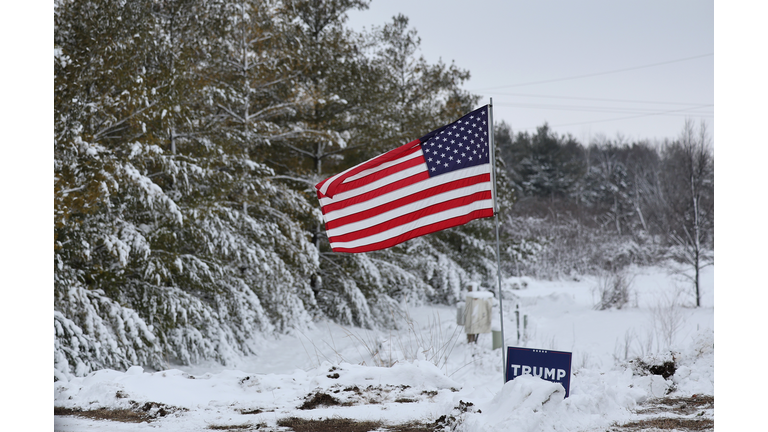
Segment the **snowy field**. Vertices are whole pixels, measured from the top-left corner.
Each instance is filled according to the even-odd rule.
[[[468,344],[453,307],[407,305],[401,330],[373,331],[320,322],[311,330],[261,341],[261,354],[230,365],[202,364],[153,372],[136,366],[125,372],[101,370],[84,377],[54,383],[54,404],[61,415],[54,415],[55,431],[132,431],[289,430],[290,419],[349,419],[373,422],[373,430],[396,430],[397,425],[429,425],[432,430],[487,431],[561,431],[634,430],[631,425],[650,419],[673,418],[702,423],[714,420],[714,267],[703,270],[702,307],[694,309],[691,291],[680,276],[672,276],[663,268],[631,268],[632,282],[629,303],[621,309],[595,310],[597,277],[554,282],[515,278],[504,281],[504,328],[507,345],[573,352],[570,397],[564,398],[563,386],[525,375],[503,385],[501,351],[492,349],[491,334],[481,334],[476,345]],[[666,378],[649,372],[649,367],[674,362],[674,374]],[[123,413],[135,422],[107,420],[93,413]],[[515,310],[520,316],[519,341]]]

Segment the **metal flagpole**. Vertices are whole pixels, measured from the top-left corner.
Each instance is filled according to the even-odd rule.
[[[491,172],[493,192],[496,241],[497,273],[498,281],[497,292],[498,296],[502,345],[501,349],[502,353],[502,362],[503,384],[507,383],[506,370],[506,346],[504,334],[504,328],[503,309],[501,287],[500,252],[499,227],[499,221],[496,184],[496,169],[495,146],[494,135],[492,98],[490,98],[489,111],[489,129],[490,133],[489,142],[490,152],[489,156],[492,162],[492,167]]]

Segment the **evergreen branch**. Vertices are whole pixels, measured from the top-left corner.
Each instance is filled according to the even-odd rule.
[[[241,123],[245,123],[245,119],[244,119],[240,116],[228,108],[220,104],[216,105],[221,109],[225,111],[232,117],[236,120]]]
[[[103,134],[112,131],[115,127],[120,125],[126,122],[132,118],[142,113],[148,109],[154,106],[157,102],[153,102],[145,107],[135,112],[119,121],[104,128],[95,134],[94,135],[94,140],[99,140]]]
[[[275,176],[267,177],[267,179],[282,179],[291,180],[308,184],[314,187],[316,183],[316,182],[311,181],[309,180],[296,177],[287,176],[283,175],[277,175],[279,176]]]
[[[348,146],[344,148],[325,153],[321,156],[320,157],[322,158],[336,154],[353,149],[363,147],[367,145],[365,144],[360,144],[352,146]]]
[[[301,154],[303,154],[313,158],[318,156],[313,153],[304,150],[296,147],[290,144],[283,144],[287,147]]]
[[[247,120],[250,121],[258,117],[262,114],[269,111],[278,110],[278,109],[294,105],[296,104],[292,102],[287,102],[280,104],[276,105],[267,107],[251,115],[248,115]]]

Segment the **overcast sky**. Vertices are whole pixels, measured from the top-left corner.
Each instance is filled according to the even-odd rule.
[[[472,76],[464,88],[483,97],[482,104],[493,98],[495,121],[507,121],[515,131],[532,131],[546,122],[559,134],[570,133],[585,144],[600,133],[612,139],[619,133],[629,140],[677,137],[686,118],[706,122],[714,132],[714,4],[712,0],[575,1],[429,0],[373,0],[369,10],[350,12],[349,25],[356,30],[386,23],[397,13],[405,14],[422,39],[421,54],[432,63],[442,60],[470,71]]]

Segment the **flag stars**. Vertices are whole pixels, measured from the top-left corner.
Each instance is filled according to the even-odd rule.
[[[475,166],[489,162],[488,154],[487,139],[483,137],[488,135],[487,129],[483,130],[483,124],[487,124],[485,114],[486,108],[482,108],[483,114],[473,113],[462,119],[448,125],[436,135],[434,140],[429,141],[429,149],[424,152],[429,171],[431,176],[439,175],[457,169]]]

